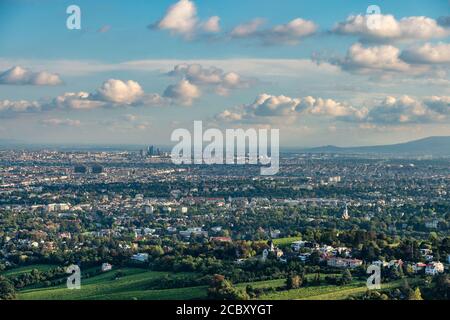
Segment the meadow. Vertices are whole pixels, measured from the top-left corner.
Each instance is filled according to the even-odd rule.
[[[164,289],[153,289],[150,284],[164,277],[169,277],[173,279],[182,278],[197,277],[195,273],[177,273],[154,271],[137,268],[121,268],[82,279],[81,290],[68,290],[65,284],[51,287],[29,287],[19,291],[17,296],[19,300],[182,300],[207,299],[207,286],[200,286]],[[352,296],[364,294],[367,289],[364,281],[353,280],[351,284],[340,286],[324,284],[317,286],[306,286],[298,289],[269,291],[260,296],[259,299],[266,300],[339,300],[346,299]],[[275,280],[258,281],[236,284],[236,287],[243,289],[248,285],[258,288],[282,288],[285,284],[285,279],[273,279]],[[44,271],[56,267],[47,265],[33,265],[3,272],[2,275],[9,277],[28,272],[34,269]],[[399,280],[382,285],[382,289],[401,287],[404,281]],[[308,279],[312,279],[316,274],[307,274]],[[410,284],[415,283],[410,278]]]

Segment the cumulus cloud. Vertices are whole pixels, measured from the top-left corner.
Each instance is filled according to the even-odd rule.
[[[424,64],[450,64],[450,44],[445,43],[441,43],[435,44],[425,43],[423,45],[404,50],[401,55],[401,59],[409,63]]]
[[[353,120],[365,118],[368,112],[366,108],[359,109],[339,102],[332,99],[317,98],[309,96],[302,98],[294,98],[282,95],[278,96],[263,93],[258,96],[253,103],[240,106],[232,110],[227,110],[215,116],[217,120],[229,122],[263,122],[267,121],[271,122],[283,119],[291,121],[302,116],[322,116],[344,120]]]
[[[102,84],[102,86],[92,93],[86,92],[66,92],[52,99],[43,99],[39,101],[12,101],[6,100],[0,101],[0,114],[5,115],[9,115],[35,111],[70,110],[88,110],[100,108],[112,108],[140,106],[161,106],[166,105],[170,102],[165,98],[155,93],[146,94],[138,83],[132,80],[125,81],[114,79],[109,79]]]
[[[446,115],[450,116],[450,96],[434,96],[424,99],[424,104],[432,111],[442,115]]]
[[[346,120],[351,121],[356,120],[358,121],[365,118],[368,112],[367,108],[358,108],[348,105],[342,103],[332,99],[315,98],[310,96],[303,99],[303,109],[308,113],[312,115],[323,115],[329,117],[337,118],[341,120]]]
[[[216,33],[220,31],[220,18],[217,16],[209,17],[205,22],[199,21],[197,14],[197,9],[195,3],[189,0],[181,0],[168,8],[164,17],[158,22],[151,27],[161,30],[166,30],[174,34],[181,35],[187,39],[191,39],[200,33]]]
[[[53,99],[51,102],[43,104],[44,109],[47,110],[56,108],[59,109],[89,110],[98,108],[106,106],[106,103],[104,101],[96,100],[92,94],[85,92],[80,92],[76,93],[72,92],[67,92]]]
[[[18,113],[24,113],[40,111],[41,108],[39,103],[37,101],[17,100],[19,101],[4,100],[0,100],[0,116],[9,116]]]
[[[237,26],[231,31],[230,36],[233,38],[253,38],[257,39],[266,45],[282,44],[295,45],[299,43],[301,39],[315,34],[319,27],[312,21],[297,18],[285,24],[281,24],[270,28],[264,29],[262,27],[266,22],[262,19],[255,19],[249,22]]]
[[[450,30],[447,26],[440,24],[435,20],[431,18],[423,16],[404,17],[398,21],[393,15],[384,15],[380,14],[375,16],[371,15],[355,15],[349,16],[345,22],[338,23],[332,30],[333,33],[344,35],[351,35],[358,36],[362,42],[379,42],[405,40],[423,40],[446,37],[450,35]]]
[[[228,95],[230,90],[246,88],[250,86],[256,80],[250,79],[245,79],[235,72],[229,72],[225,73],[222,69],[214,67],[204,67],[199,64],[178,64],[167,74],[171,76],[179,76],[198,86],[212,87],[217,94],[222,95]]]
[[[214,33],[220,32],[220,17],[218,16],[213,16],[211,17],[201,24],[201,27],[205,32]]]
[[[54,126],[73,127],[77,127],[81,125],[81,121],[77,120],[67,119],[52,118],[48,119],[45,119],[41,121],[41,123],[47,126]]]
[[[265,20],[260,18],[256,18],[248,22],[238,25],[232,30],[230,34],[232,37],[239,38],[243,38],[248,37],[254,35],[260,31],[260,27],[261,27],[265,24]]]
[[[345,58],[339,61],[336,61],[342,68],[347,70],[365,73],[374,70],[392,72],[406,72],[411,71],[411,66],[400,59],[400,49],[390,45],[385,45],[369,47],[365,47],[359,43],[356,43],[351,46],[348,51]]]
[[[131,80],[126,81],[115,79],[106,80],[98,89],[91,93],[83,91],[77,92],[66,92],[54,98],[50,99],[46,98],[39,101],[18,101],[0,100],[0,114],[3,116],[29,112],[34,111],[42,111],[46,112],[54,110],[76,110],[81,111],[102,108],[113,108],[136,107],[140,106],[151,107],[174,105],[183,105],[188,106],[192,104],[194,100],[201,96],[201,91],[199,87],[185,78],[184,78],[177,83],[168,86],[162,95],[155,93],[145,93],[141,86],[138,82]],[[219,84],[232,88],[239,83],[239,77],[232,74],[225,74],[221,73]],[[199,83],[209,83],[206,79],[201,80],[201,76],[198,80]]]
[[[417,123],[438,122],[447,119],[450,114],[450,97],[433,97],[422,100],[418,100],[408,96],[403,96],[398,98],[389,96],[380,104],[371,109],[366,120],[369,122],[384,124],[396,124]]]
[[[450,45],[443,43],[433,44],[427,43],[402,50],[392,45],[385,45],[365,46],[360,43],[354,43],[348,50],[345,57],[339,58],[334,57],[330,58],[322,58],[315,56],[312,58],[319,63],[323,60],[340,67],[342,69],[354,73],[374,75],[382,76],[399,74],[414,75],[427,75],[432,78],[443,78],[446,74],[442,66],[450,63]]]
[[[242,120],[243,116],[243,114],[238,112],[234,112],[229,110],[226,110],[216,115],[216,119],[227,122],[238,122]]]
[[[125,81],[114,79],[110,79],[103,83],[102,87],[97,90],[97,96],[99,100],[108,101],[113,103],[122,104],[131,104],[135,102],[143,96],[144,92],[141,87],[140,84],[135,81],[131,80]]]
[[[143,105],[146,106],[161,106],[167,103],[164,98],[157,94],[153,93],[146,94],[138,82],[132,80],[124,81],[116,79],[109,79],[103,83],[101,87],[97,89],[94,93],[82,92],[75,93],[71,92],[65,93],[55,98],[49,103],[44,104],[45,109],[50,109],[54,108],[65,109],[85,110],[105,107],[112,107],[135,106]]]
[[[200,90],[197,85],[190,83],[187,79],[183,79],[176,84],[168,86],[164,92],[163,97],[167,98],[173,101],[173,102],[181,104],[187,106],[192,105],[194,99],[199,98],[201,94]]]
[[[26,85],[51,86],[63,84],[58,74],[50,73],[46,71],[36,72],[32,72],[31,70],[24,68],[20,66],[15,66],[0,74],[0,84],[17,85]]]
[[[361,126],[412,124],[421,123],[444,122],[450,120],[450,96],[435,96],[418,99],[407,96],[395,97],[389,96],[370,108],[365,106],[356,107],[336,100],[309,96],[302,98],[293,98],[286,96],[276,96],[264,93],[259,95],[253,103],[236,107],[230,110],[226,110],[216,115],[215,119],[221,122],[238,123],[271,123],[288,124],[305,117],[323,117],[327,119],[355,123]]]

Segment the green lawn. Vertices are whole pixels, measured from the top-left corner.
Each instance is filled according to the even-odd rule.
[[[271,293],[261,296],[260,299],[267,300],[292,300],[296,299],[301,300],[341,300],[349,298],[351,296],[355,296],[363,294],[367,291],[366,282],[355,281],[352,283],[344,286],[326,285],[306,287],[295,289]],[[403,286],[404,280],[398,280],[386,284],[382,284],[382,289],[389,289]],[[413,279],[407,279],[411,285],[417,282]]]
[[[282,279],[266,280],[262,281],[258,281],[243,283],[236,284],[236,287],[243,288],[244,288],[248,285],[250,285],[254,287],[255,288],[267,288],[274,287],[274,288],[283,286],[286,284],[286,280],[287,279],[283,278]],[[329,274],[321,273],[320,276],[323,280],[326,276],[335,276],[339,278],[340,274]],[[315,276],[316,278],[316,273],[310,273],[312,274],[307,274],[306,277],[308,280],[312,280]]]
[[[46,288],[29,287],[18,292],[18,299],[23,300],[128,300],[132,299],[145,300],[174,300],[205,299],[207,294],[207,286],[200,286],[183,288],[161,289],[153,289],[149,286],[155,280],[165,276],[178,277],[196,277],[195,273],[176,273],[152,271],[136,268],[122,268],[93,276],[89,278],[82,278],[80,290],[68,290],[64,284],[59,286]],[[351,296],[357,296],[365,293],[367,289],[365,282],[355,280],[351,284],[343,286],[328,285],[324,284],[320,286],[308,286],[296,289],[272,292],[264,294],[259,299],[266,300],[339,300],[346,299]],[[285,279],[270,280],[236,284],[238,288],[244,289],[249,284],[256,288],[278,288],[285,285]],[[3,275],[10,276],[29,272],[33,269],[48,270],[56,267],[48,265],[34,265],[3,272]],[[382,285],[382,289],[399,287],[403,285],[403,279]],[[124,275],[118,279],[114,279],[115,275],[120,270]],[[414,285],[417,280],[408,278],[410,285]],[[307,277],[311,279],[316,274],[308,274]],[[321,274],[321,278],[325,277],[325,274]]]
[[[149,283],[154,280],[170,274],[173,276],[185,276],[189,274],[181,273],[158,272],[135,268],[123,268],[104,273],[85,279],[81,278],[81,290],[70,290],[66,288],[65,284],[60,286],[45,288],[25,289],[19,292],[18,299],[23,300],[95,300],[99,299],[104,300],[119,299],[123,300],[134,299],[193,299],[204,298],[206,295],[206,287],[185,288],[181,288],[158,290],[149,289]],[[116,272],[122,271],[125,275],[119,279],[113,279]]]
[[[291,244],[293,242],[301,240],[301,237],[285,237],[287,238],[283,238],[273,239],[273,241],[274,245],[281,246],[287,246]]]
[[[13,269],[1,272],[0,271],[0,275],[4,276],[9,277],[17,276],[21,274],[30,273],[33,269],[37,269],[38,271],[42,271],[42,272],[57,268],[57,267],[58,266],[54,265],[36,264],[34,265],[26,266]]]

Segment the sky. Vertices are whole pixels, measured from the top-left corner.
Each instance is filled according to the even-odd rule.
[[[50,144],[146,144],[169,145],[171,132],[178,128],[192,129],[194,120],[202,120],[205,128],[279,128],[281,146],[300,147],[327,145],[351,146],[396,143],[434,135],[450,135],[450,4],[449,0],[409,1],[320,0],[316,1],[286,0],[216,0],[102,1],[0,0],[0,142]],[[80,29],[68,29],[67,22],[73,16],[65,10],[73,4],[80,8]],[[369,5],[376,5],[380,12],[368,12]]]

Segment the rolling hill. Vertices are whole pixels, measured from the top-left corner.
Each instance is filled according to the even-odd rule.
[[[365,146],[355,147],[348,147],[326,146],[301,150],[304,152],[311,153],[351,153],[356,154],[360,153],[385,154],[398,154],[421,155],[446,156],[450,156],[450,136],[435,136],[403,143],[388,145]]]

